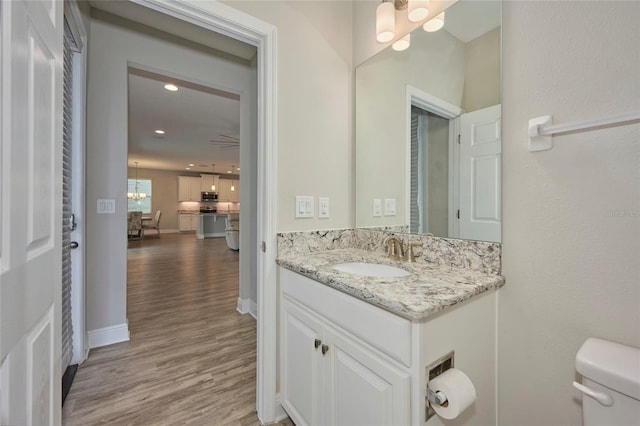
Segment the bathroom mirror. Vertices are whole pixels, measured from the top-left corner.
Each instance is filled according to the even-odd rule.
[[[356,68],[356,227],[386,229],[397,232],[430,233],[435,236],[499,242],[501,238],[501,63],[501,5],[499,1],[461,0],[445,11],[443,29],[429,33],[420,26],[410,34],[410,48],[398,52],[390,46]]]

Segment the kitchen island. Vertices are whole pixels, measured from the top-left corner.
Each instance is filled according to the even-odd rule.
[[[207,212],[198,214],[198,224],[196,232],[196,237],[199,239],[221,237],[225,237],[226,220],[228,213]]]

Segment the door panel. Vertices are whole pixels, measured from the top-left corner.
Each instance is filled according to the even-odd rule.
[[[325,329],[325,339],[330,343],[325,362],[325,366],[329,375],[326,387],[327,425],[371,426],[380,425],[405,425],[410,423],[410,376],[404,372],[372,354],[370,350],[362,348],[338,332]],[[327,366],[327,361],[331,366]]]
[[[61,226],[62,92],[62,2],[53,1],[1,2],[2,36],[2,95],[1,184],[2,214],[1,218],[0,299],[0,424],[42,424],[60,424],[60,317],[61,277]]]
[[[459,237],[465,239],[501,242],[501,105],[496,105],[491,107],[461,115],[460,124],[460,208]]]
[[[322,369],[322,358],[319,347],[315,346],[315,339],[321,339],[321,326],[315,320],[288,301],[284,301],[283,308],[282,351],[282,364],[287,366],[283,369],[281,382],[282,404],[297,426],[322,424],[321,415],[322,400],[320,392],[322,384],[320,373]]]

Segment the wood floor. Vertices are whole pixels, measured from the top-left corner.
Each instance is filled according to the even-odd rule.
[[[63,425],[89,425],[102,424],[125,425],[260,425],[255,412],[256,361],[256,322],[250,315],[239,315],[235,309],[238,295],[238,252],[229,250],[223,238],[197,240],[194,234],[165,234],[160,238],[149,238],[129,244],[128,255],[127,315],[130,329],[130,341],[92,350],[88,359],[80,367],[63,409]],[[281,425],[294,425],[288,420]]]

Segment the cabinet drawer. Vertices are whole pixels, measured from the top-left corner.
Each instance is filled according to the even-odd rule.
[[[303,304],[329,320],[336,325],[353,334],[382,352],[407,366],[411,364],[411,325],[410,321],[337,290],[286,269],[280,267],[282,292],[289,297]]]

